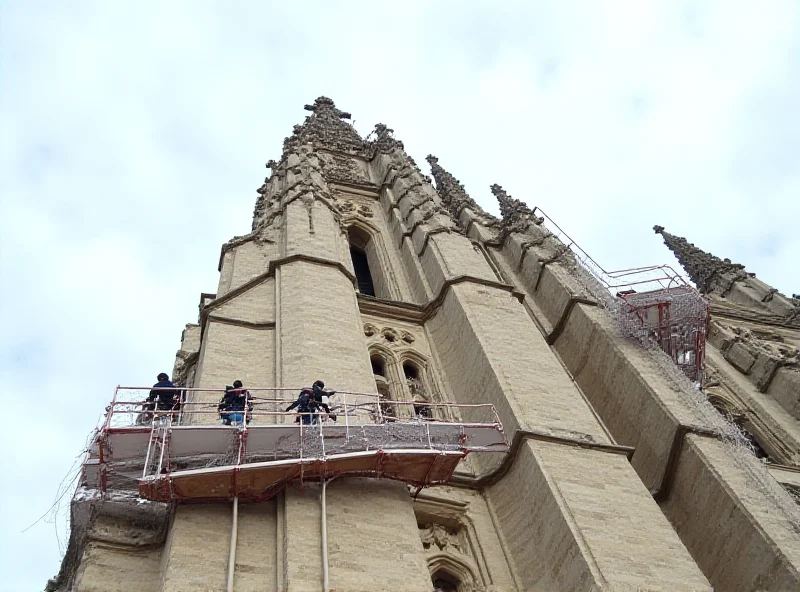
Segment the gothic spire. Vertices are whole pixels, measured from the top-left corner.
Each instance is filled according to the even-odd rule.
[[[715,287],[724,294],[734,282],[747,278],[750,274],[746,273],[743,265],[732,263],[730,259],[723,259],[702,250],[682,237],[676,236],[666,232],[662,226],[657,225],[652,228],[657,234],[661,234],[664,240],[664,244],[672,251],[690,278],[701,292],[706,293],[713,291]]]
[[[508,228],[515,231],[523,230],[531,222],[537,224],[541,224],[543,220],[534,216],[532,210],[523,202],[510,196],[499,184],[494,184],[489,187],[499,203],[500,210],[504,225]]]
[[[483,210],[466,192],[462,184],[451,174],[438,164],[438,158],[429,154],[426,158],[431,167],[432,174],[435,180],[437,191],[443,203],[457,221],[463,209],[467,207],[471,209],[477,214],[483,216],[489,216]]]
[[[339,110],[331,99],[323,96],[318,98],[310,105],[305,105],[305,109],[312,112],[302,124],[294,126],[292,135],[284,140],[284,157],[299,145],[311,143],[316,143],[322,147],[348,153],[361,153],[365,147],[365,142],[351,125],[342,120],[351,118],[350,113]]]
[[[505,219],[518,213],[530,213],[530,210],[526,204],[508,195],[506,191],[498,184],[494,184],[489,187],[498,202],[502,218]]]

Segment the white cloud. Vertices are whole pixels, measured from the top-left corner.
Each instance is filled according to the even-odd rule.
[[[3,584],[8,590],[37,589],[57,570],[59,557],[51,526],[41,524],[20,535],[50,504],[57,487],[116,384],[146,382],[171,365],[183,324],[194,320],[199,292],[215,290],[219,244],[248,230],[256,190],[265,175],[264,162],[279,155],[282,140],[305,115],[302,105],[325,93],[352,114],[364,135],[379,121],[389,124],[419,163],[431,151],[487,209],[497,212],[487,186],[498,181],[514,196],[543,208],[609,269],[671,260],[651,228],[656,222],[719,255],[733,258],[785,292],[800,291],[797,269],[800,172],[798,9],[796,3],[553,2],[375,4],[371,3],[186,3],[6,4],[0,24],[0,128],[0,278],[3,288],[0,376],[7,401],[36,403],[36,412],[7,423],[2,431],[3,511]]]

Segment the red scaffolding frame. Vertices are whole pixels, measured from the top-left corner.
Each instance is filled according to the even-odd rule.
[[[576,262],[591,276],[598,286],[587,286],[592,293],[595,288],[603,292],[595,295],[609,309],[623,334],[636,339],[646,346],[658,345],[689,378],[695,381],[702,381],[705,367],[705,344],[710,323],[709,302],[687,279],[668,265],[655,265],[608,272],[588,254],[541,209],[535,206],[532,213],[543,218],[546,228],[568,248]]]
[[[118,387],[84,462],[84,484],[103,493],[113,489],[137,490],[141,497],[155,501],[233,499],[265,500],[292,481],[324,480],[341,475],[394,479],[419,487],[446,484],[461,460],[470,452],[507,452],[508,444],[495,408],[488,404],[468,405],[423,402],[426,412],[421,414],[419,401],[388,401],[397,408],[394,417],[383,416],[380,395],[365,393],[337,393],[340,402],[331,407],[344,421],[332,422],[323,415],[286,413],[283,409],[295,399],[257,396],[272,391],[299,391],[295,389],[252,388],[247,396],[253,406],[250,419],[231,426],[214,424],[219,414],[217,404],[201,400],[222,395],[219,389],[165,389],[182,391],[179,410],[149,410],[144,395],[150,388]],[[311,422],[293,421],[303,415]]]

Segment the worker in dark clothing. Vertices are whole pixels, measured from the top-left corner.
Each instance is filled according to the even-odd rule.
[[[311,424],[311,414],[316,412],[318,408],[318,405],[314,397],[313,390],[308,388],[303,388],[297,400],[285,409],[286,413],[295,409],[300,415],[295,421],[296,423],[302,421],[303,424]]]
[[[249,392],[243,387],[243,383],[239,380],[235,380],[232,386],[226,386],[225,393],[218,407],[224,425],[241,424],[245,422],[245,415],[247,415],[246,421],[249,423],[252,417],[253,404],[250,400]]]
[[[333,421],[336,421],[336,415],[332,414],[328,404],[329,397],[335,395],[336,391],[334,390],[326,390],[324,382],[319,379],[312,384],[312,392],[317,406],[325,411]],[[314,416],[314,424],[320,418]]]
[[[179,391],[174,389],[174,384],[169,380],[169,376],[165,373],[160,373],[157,377],[158,382],[154,385],[148,396],[147,402],[142,405],[146,413],[142,416],[142,422],[151,421],[153,410],[164,411],[172,411],[179,402]]]
[[[155,408],[159,410],[172,410],[179,399],[179,394],[178,390],[174,390],[174,384],[169,380],[169,376],[165,373],[160,373],[157,377],[158,381],[153,387],[149,394],[148,401],[152,403],[157,400]]]

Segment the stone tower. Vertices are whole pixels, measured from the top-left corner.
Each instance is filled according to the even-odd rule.
[[[493,185],[502,218],[486,214],[434,156],[427,157],[434,180],[425,175],[385,124],[363,139],[329,98],[319,97],[283,144],[283,153],[258,191],[251,232],[222,245],[217,293],[201,295],[199,322],[185,327],[172,378],[180,387],[181,409],[159,418],[119,391],[106,424],[88,452],[84,480],[73,501],[71,540],[61,571],[49,590],[108,591],[372,591],[602,591],[800,590],[800,519],[787,489],[800,486],[799,302],[777,293],[738,266],[712,256],[657,227],[705,298],[688,286],[656,303],[660,312],[687,295],[713,314],[694,325],[695,346],[665,355],[676,336],[646,330],[633,340],[621,319],[656,291],[609,290],[609,277],[541,213]],[[285,401],[318,378],[350,398],[351,408],[371,409],[369,416],[341,415],[336,424],[326,420],[324,430],[357,429],[365,434],[376,426],[457,426],[468,445],[478,421],[469,405],[493,405],[508,443],[500,452],[471,453],[447,471],[444,445],[432,456],[390,467],[395,451],[367,445],[344,460],[380,455],[380,469],[341,464],[334,479],[320,461],[322,451],[306,449],[305,465],[263,434],[303,428],[282,414]],[[217,405],[224,387],[240,378],[255,402],[251,425],[220,426]],[[697,362],[699,391],[675,365]],[[772,463],[756,460],[747,442]],[[437,470],[446,477],[427,488]]]

